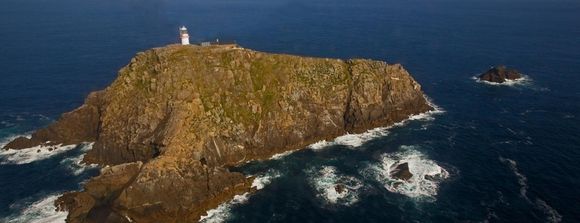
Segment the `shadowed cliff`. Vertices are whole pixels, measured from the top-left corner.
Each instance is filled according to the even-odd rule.
[[[43,144],[74,144],[85,141],[95,141],[94,148],[85,155],[85,162],[111,166],[102,169],[101,175],[90,180],[84,187],[84,191],[67,193],[56,202],[60,209],[69,211],[69,222],[89,222],[106,220],[110,222],[196,222],[201,214],[240,193],[251,191],[250,180],[240,173],[230,172],[224,166],[236,165],[246,161],[267,158],[277,153],[301,148],[323,139],[329,140],[345,133],[358,133],[374,127],[386,126],[431,109],[425,99],[418,83],[399,65],[390,65],[383,62],[362,59],[346,60],[315,58],[263,53],[245,49],[219,46],[205,47],[171,45],[137,54],[127,66],[120,70],[118,78],[105,90],[92,93],[81,107],[64,115],[55,123],[34,133],[30,139],[18,138],[5,147],[17,149]]]

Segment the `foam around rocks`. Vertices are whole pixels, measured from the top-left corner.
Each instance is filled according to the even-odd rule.
[[[37,146],[29,148],[16,150],[12,149],[4,150],[0,151],[0,164],[25,164],[37,161],[46,159],[58,154],[74,149],[78,145],[68,145],[64,146],[60,144],[53,146]]]
[[[522,77],[514,80],[506,79],[505,82],[500,83],[487,81],[479,79],[477,76],[473,76],[472,79],[479,83],[495,86],[526,86],[531,84],[532,80],[529,76],[525,75],[522,75]]]
[[[439,183],[449,177],[449,173],[435,162],[429,159],[423,154],[416,150],[415,146],[401,146],[400,151],[395,153],[387,153],[382,155],[379,163],[372,164],[362,171],[362,174],[374,179],[383,185],[388,191],[401,194],[410,197],[425,197],[432,198],[437,195]],[[408,181],[397,179],[391,175],[392,171],[399,165],[399,164],[408,163],[409,172],[413,175]]]
[[[358,179],[352,176],[345,175],[341,173],[334,166],[322,166],[324,167],[309,169],[307,172],[310,184],[317,193],[317,197],[324,201],[324,203],[331,205],[344,205],[346,206],[351,205],[359,201],[359,196],[360,190],[363,186],[363,183]]]
[[[60,212],[56,211],[56,207],[54,205],[55,200],[61,195],[55,193],[54,195],[50,195],[38,201],[31,204],[25,209],[15,217],[9,217],[6,219],[1,219],[0,218],[1,222],[12,223],[19,223],[23,222],[32,223],[64,223],[68,213],[66,212]]]

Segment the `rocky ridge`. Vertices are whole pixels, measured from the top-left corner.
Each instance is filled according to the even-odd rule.
[[[401,65],[362,59],[343,60],[263,53],[241,48],[217,46],[207,47],[171,45],[136,54],[128,65],[121,69],[117,79],[104,90],[91,93],[81,107],[64,115],[55,123],[34,133],[31,138],[18,138],[4,147],[18,149],[37,145],[72,144],[87,141],[95,141],[94,147],[85,155],[84,162],[102,164],[101,175],[89,180],[82,191],[67,193],[56,202],[59,209],[69,211],[68,222],[196,222],[203,213],[238,194],[251,191],[251,179],[240,173],[228,171],[227,167],[258,159],[264,159],[281,152],[298,149],[320,140],[329,140],[346,133],[358,133],[374,127],[386,126],[405,119],[409,116],[431,110],[418,84]]]

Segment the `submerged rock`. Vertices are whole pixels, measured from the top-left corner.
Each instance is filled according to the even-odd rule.
[[[371,128],[390,125],[413,115],[431,110],[418,84],[401,65],[362,59],[347,60],[303,57],[288,55],[263,53],[239,48],[170,45],[140,53],[125,67],[121,69],[116,80],[104,90],[90,94],[84,105],[64,115],[55,123],[34,133],[31,138],[16,139],[5,148],[22,148],[45,144],[74,144],[87,141],[95,141],[94,147],[85,155],[84,162],[111,166],[85,184],[83,191],[68,193],[57,201],[60,210],[69,210],[68,222],[196,222],[202,214],[238,194],[251,191],[251,178],[224,168],[251,160],[264,159],[281,152],[298,149],[321,140],[328,140],[347,133],[359,133]]]
[[[502,83],[508,80],[516,80],[522,77],[521,73],[514,69],[508,68],[502,65],[503,66],[494,67],[482,74],[478,77],[480,80],[497,83]]]

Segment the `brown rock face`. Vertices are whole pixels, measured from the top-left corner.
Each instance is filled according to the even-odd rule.
[[[66,145],[77,144],[84,142],[94,141],[97,139],[100,123],[100,112],[99,108],[102,107],[99,95],[102,92],[94,92],[89,95],[85,101],[85,104],[73,111],[63,114],[59,121],[46,128],[35,131],[30,139],[24,137],[20,137],[7,144],[3,149],[19,149],[28,148],[39,145],[43,145],[47,146],[59,144],[61,143]]]
[[[106,219],[109,215],[109,209],[107,208],[119,195],[128,183],[132,182],[139,172],[142,166],[142,162],[135,162],[109,167],[102,168],[100,176],[93,178],[84,185],[84,192],[71,192],[64,195],[56,201],[56,205],[59,210],[69,210],[69,219],[85,219],[88,217],[97,217],[101,219]]]
[[[374,127],[386,126],[430,109],[419,86],[402,66],[362,59],[346,60],[303,57],[264,53],[238,48],[183,46],[172,45],[139,53],[127,66],[120,70],[118,78],[107,89],[90,95],[85,104],[78,109],[66,114],[58,121],[45,129],[40,130],[29,140],[20,139],[6,146],[10,148],[22,148],[47,142],[68,144],[83,141],[95,141],[94,148],[85,155],[85,162],[114,166],[102,170],[101,175],[88,181],[83,191],[66,194],[56,202],[60,209],[69,211],[68,222],[128,221],[141,222],[196,222],[201,214],[238,194],[251,191],[251,180],[240,173],[231,172],[224,168],[251,160],[267,158],[277,153],[302,148],[321,139],[329,140],[346,133],[358,133]]]
[[[409,170],[408,162],[407,164],[406,162],[404,163],[398,164],[389,174],[392,178],[408,181],[413,175]]]
[[[509,68],[508,68],[504,66],[497,66],[499,67],[494,67],[479,76],[479,79],[482,80],[490,82],[501,83],[505,82],[507,80],[515,80],[523,77],[521,75],[517,70]]]

